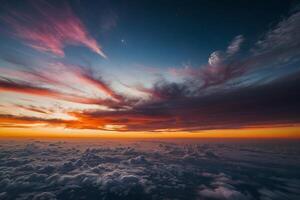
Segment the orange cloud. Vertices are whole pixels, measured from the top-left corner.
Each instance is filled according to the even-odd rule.
[[[106,105],[104,104],[111,102],[108,100],[96,99],[83,97],[72,94],[65,94],[61,92],[46,88],[34,86],[32,85],[24,84],[11,81],[6,81],[0,80],[0,92],[3,91],[20,93],[39,96],[52,98],[60,100],[64,100],[66,101],[79,103],[88,104],[101,104]]]
[[[77,68],[75,70],[73,66],[73,72],[75,72],[75,75],[84,83],[82,84],[86,83],[92,85],[97,88],[102,92],[109,96],[110,97],[114,100],[119,102],[124,100],[122,96],[118,94],[109,87],[108,84],[103,81],[104,80],[94,78],[90,73],[91,72],[85,71],[84,70]]]

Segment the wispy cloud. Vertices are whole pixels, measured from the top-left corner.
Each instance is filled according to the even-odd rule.
[[[23,82],[18,82],[14,81],[7,79],[9,80],[0,80],[0,91],[11,92],[37,96],[51,98],[55,100],[60,100],[77,103],[86,104],[93,104],[106,106],[111,107],[111,106],[115,107],[116,105],[117,104],[113,101],[108,99],[97,98],[87,97],[86,96],[69,93],[61,92],[63,91],[56,90],[46,87],[41,87]],[[119,104],[118,107],[120,106]]]
[[[299,96],[295,93],[299,88],[300,76],[298,74],[277,80],[266,85],[243,88],[222,93],[195,97],[189,97],[185,94],[181,93],[182,97],[169,97],[163,100],[156,102],[148,102],[125,111],[115,111],[111,112],[95,111],[88,111],[80,113],[73,113],[82,123],[93,124],[107,123],[118,125],[126,125],[128,131],[145,130],[152,131],[161,129],[174,128],[185,130],[195,130],[236,128],[256,126],[266,126],[300,124],[299,118],[297,113],[300,111]],[[164,85],[165,91],[169,90],[170,85]],[[290,93],[294,94],[291,98]]]
[[[15,104],[14,107],[15,107],[23,109],[34,112],[43,114],[47,114],[51,113],[51,111],[45,108],[31,105],[27,105],[29,106],[25,105]]]
[[[58,56],[64,56],[64,47],[67,45],[81,45],[87,47],[104,58],[107,58],[101,47],[93,37],[91,37],[81,20],[75,15],[70,6],[69,7],[66,3],[64,7],[59,8],[42,1],[34,1],[32,7],[35,12],[29,13],[22,12],[20,11],[12,10],[6,15],[2,17],[2,20],[8,24],[12,29],[14,35],[21,38],[29,46],[37,50],[45,52],[50,52]]]
[[[226,52],[228,56],[232,56],[236,54],[240,50],[241,46],[241,45],[244,41],[244,37],[241,35],[239,35],[235,37],[227,48]]]
[[[129,107],[137,100],[127,98],[127,97],[117,93],[111,87],[103,78],[96,78],[96,73],[86,67],[77,66],[60,62],[45,62],[43,64],[47,69],[35,67],[26,70],[16,69],[0,68],[1,75],[0,78],[0,91],[3,91],[12,93],[24,94],[32,96],[45,97],[50,98],[54,101],[64,101],[88,105],[96,105],[108,108],[109,109],[119,109]],[[57,72],[64,76],[64,80],[57,76]]]
[[[27,117],[2,116],[1,120],[6,123],[26,124],[31,123],[44,123],[50,126],[54,125],[77,129],[87,129],[110,130],[110,127],[114,127],[119,131],[156,131],[168,129],[174,129],[187,131],[217,129],[231,129],[245,127],[255,127],[286,126],[300,123],[298,115],[300,111],[300,98],[298,94],[300,78],[299,73],[279,79],[264,85],[237,89],[222,93],[197,96],[189,96],[185,90],[168,94],[171,91],[177,91],[172,88],[174,86],[166,84],[153,90],[158,93],[167,95],[162,97],[158,101],[153,99],[140,104],[133,104],[131,109],[120,109],[107,111],[99,110],[93,110],[71,111],[66,113],[76,120],[52,121]],[[83,103],[102,103],[102,105],[119,105],[111,101],[92,99],[70,96],[39,88],[13,85],[13,88],[19,92],[41,95]],[[1,81],[1,89],[5,88],[4,85]]]
[[[264,36],[264,37],[257,41],[256,45],[253,51],[256,54],[262,54],[268,52],[277,51],[281,51],[283,52],[287,50],[287,49],[291,49],[298,48],[298,52],[296,49],[294,50],[296,51],[290,52],[289,58],[291,56],[295,56],[299,55],[300,43],[300,9],[296,9],[290,16],[285,18],[277,24],[274,28],[269,30]]]
[[[225,52],[221,51],[216,51],[211,54],[208,60],[209,65],[213,67],[216,67],[224,65],[228,60],[232,59],[232,57],[236,55],[240,49],[242,44],[244,40],[244,38],[242,35],[238,35],[233,39],[227,48]]]
[[[80,80],[83,84],[86,84],[91,85],[97,88],[102,92],[114,100],[119,102],[123,100],[123,97],[110,88],[106,82],[99,77],[100,78],[97,78],[93,77],[92,72],[88,70],[83,70],[82,68],[76,67],[73,66],[73,71],[72,71]]]
[[[14,92],[19,93],[33,95],[58,99],[74,102],[83,103],[89,102],[88,98],[80,97],[75,95],[67,94],[47,88],[43,87],[40,87],[32,85],[26,84],[28,83],[17,82],[9,80],[0,80],[0,91]]]
[[[49,119],[33,117],[22,116],[8,115],[0,115],[1,122],[6,123],[20,123],[24,124],[35,123],[44,123],[46,122],[50,124],[50,123],[54,123],[53,124],[64,122],[62,120],[56,119]]]

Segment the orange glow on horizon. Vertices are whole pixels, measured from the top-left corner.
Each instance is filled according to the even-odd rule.
[[[0,131],[0,138],[29,138],[95,138],[138,138],[159,138],[163,139],[174,138],[245,138],[243,139],[252,138],[291,138],[300,139],[300,129],[299,125],[294,127],[284,127],[262,128],[248,128],[234,129],[212,130],[208,130],[191,132],[185,131],[167,132],[126,132],[110,131],[88,130],[71,129],[55,128],[33,128],[29,129],[25,128],[2,128]]]

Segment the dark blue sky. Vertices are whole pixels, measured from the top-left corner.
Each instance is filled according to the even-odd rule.
[[[86,56],[96,65],[102,63],[111,67],[133,67],[137,65],[162,68],[166,69],[172,67],[179,68],[187,64],[196,67],[206,64],[209,56],[213,51],[225,49],[236,35],[242,35],[246,38],[240,52],[247,52],[257,40],[263,37],[267,31],[277,24],[281,19],[287,16],[296,5],[296,1],[290,0],[242,1],[227,0],[223,1],[212,0],[192,1],[112,1],[99,1],[95,0],[83,1],[78,1],[63,2],[57,1],[51,1],[52,5],[59,7],[65,4],[69,4],[76,14],[80,18],[87,28],[89,32],[102,46],[109,58],[109,62],[91,55],[86,55],[85,49],[80,47],[68,46],[65,47],[66,59],[74,59]],[[12,9],[26,11],[30,13],[32,8],[28,3],[17,1],[4,1],[0,11],[4,15]],[[3,27],[1,33],[1,40],[4,45],[12,38],[5,35],[8,26]],[[9,44],[0,51],[7,51],[7,46],[13,47]]]
[[[195,65],[199,65],[205,63],[210,53],[218,49],[224,49],[235,36],[240,34],[244,35],[247,41],[245,45],[249,45],[262,36],[270,27],[278,22],[282,18],[288,14],[294,1],[281,0],[269,1],[222,1],[205,1],[100,1],[81,1],[73,4],[77,11],[90,28],[91,32],[97,35],[106,51],[115,62],[126,63],[130,64],[137,63],[145,65],[161,67],[178,66],[185,62],[190,62]],[[103,33],[99,28],[102,18],[108,18],[113,16],[116,24],[109,28],[108,33]],[[125,45],[121,42],[123,39],[126,43]]]

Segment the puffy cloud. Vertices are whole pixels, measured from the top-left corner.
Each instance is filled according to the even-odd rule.
[[[287,177],[297,173],[297,163],[292,152],[297,143],[282,144],[280,149],[257,144],[257,151],[246,152],[242,150],[253,147],[254,143],[243,143],[224,141],[223,144],[203,141],[182,142],[137,141],[119,144],[119,141],[83,141],[79,142],[73,141],[52,143],[53,141],[32,142],[19,140],[11,141],[2,140],[0,150],[0,199],[77,199],[137,199],[141,198],[146,199],[234,199],[283,198],[297,199],[299,195],[298,178],[291,180]],[[223,156],[217,160],[204,152],[213,152]],[[17,165],[11,165],[10,160],[19,161]],[[186,160],[187,156],[193,157],[192,161]],[[134,148],[130,153],[123,153],[127,150]],[[157,150],[154,154],[151,149]],[[279,160],[281,156],[285,161]],[[268,167],[268,173],[264,166]],[[282,157],[284,151],[286,156]],[[22,164],[25,159],[26,163]]]
[[[203,83],[202,84],[201,89],[216,85],[221,85],[227,82],[244,74],[246,70],[243,66],[244,65],[242,61],[239,61],[239,57],[238,59],[237,55],[245,38],[241,35],[237,35],[228,46],[226,51],[221,51],[219,50],[212,53],[209,57],[207,66],[204,66],[200,69],[198,78],[201,78]]]
[[[144,156],[140,155],[141,156],[138,156],[134,158],[132,158],[128,160],[128,163],[133,164],[147,164],[148,163]]]
[[[6,198],[7,194],[6,192],[1,192],[0,195],[0,200],[5,200],[7,197]]]
[[[210,184],[212,188],[208,188],[204,186],[201,186],[199,191],[199,195],[202,197],[210,199],[223,199],[221,200],[230,199],[234,199],[241,200],[252,199],[252,197],[248,194],[244,194],[238,191],[237,190],[233,184],[235,184],[235,181],[233,180],[228,176],[223,173],[217,174],[213,174],[205,173],[204,176],[213,178],[213,182],[211,183]]]
[[[36,194],[33,198],[33,200],[56,200],[56,198],[55,194],[48,192],[43,192],[39,194]]]
[[[237,200],[242,200],[251,199],[241,193],[235,190],[221,186],[214,189],[204,189],[200,191],[199,190],[199,194],[202,198],[203,197],[210,199],[215,199],[224,200],[228,199]]]
[[[208,62],[210,66],[218,66],[222,64],[224,62],[225,58],[224,53],[221,51],[216,51],[212,53],[209,57]]]
[[[208,60],[209,65],[212,66],[221,66],[225,64],[226,64],[226,62],[239,52],[242,42],[243,44],[244,38],[242,35],[237,35],[232,41],[227,48],[227,49],[225,52],[221,51],[216,51],[211,54]]]

